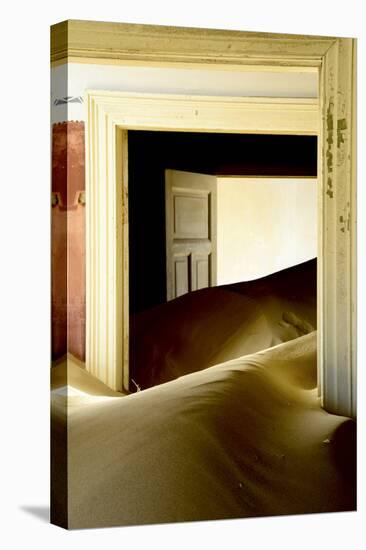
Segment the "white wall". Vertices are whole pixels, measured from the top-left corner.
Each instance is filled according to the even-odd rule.
[[[290,72],[286,73],[248,70],[244,66],[243,70],[231,71],[224,68],[205,70],[192,68],[182,69],[124,65],[103,65],[80,63],[70,63],[52,68],[51,83],[52,123],[65,120],[65,107],[60,104],[55,106],[54,102],[66,96],[71,96],[75,102],[68,102],[67,107],[67,120],[85,120],[85,107],[82,102],[83,95],[86,89],[97,89],[136,92],[190,94],[234,96],[279,97],[298,97],[317,98],[318,76],[316,72]],[[82,98],[80,103],[75,98]]]
[[[234,177],[236,178],[218,178],[218,254],[217,285],[255,279],[313,258],[317,256],[317,191],[315,179]]]

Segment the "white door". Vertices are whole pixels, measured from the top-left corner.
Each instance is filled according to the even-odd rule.
[[[166,246],[167,268],[167,300],[171,300],[186,293],[203,288],[216,285],[217,271],[217,180],[216,176],[173,170],[166,170],[165,175],[166,207]]]

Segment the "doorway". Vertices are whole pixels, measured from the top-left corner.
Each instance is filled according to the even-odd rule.
[[[258,178],[256,192],[263,192],[263,185],[284,184],[288,187],[294,180],[305,185],[307,189],[314,184],[317,173],[317,136],[235,134],[150,131],[128,131],[129,227],[129,292],[130,314],[130,390],[134,391],[140,384],[135,384],[136,376],[135,348],[140,342],[137,336],[136,320],[143,317],[143,313],[163,305],[176,296],[197,288],[189,278],[194,271],[185,259],[187,254],[178,252],[178,266],[181,270],[183,283],[174,296],[170,287],[167,266],[172,265],[167,247],[166,220],[166,184],[167,174],[184,176],[182,186],[186,188],[194,173],[206,183],[218,179],[223,188],[237,182],[245,181],[246,185]],[[206,266],[202,264],[206,257],[201,257],[202,280],[200,287],[216,286],[216,280],[206,272]],[[186,248],[192,245],[193,240],[182,234],[180,247]],[[200,242],[207,247],[208,235],[202,235]],[[225,282],[241,282],[240,276],[233,280],[228,277]],[[268,268],[261,274],[266,275],[277,270]],[[291,264],[290,258],[282,265],[288,268]],[[316,214],[316,187],[313,208]],[[193,252],[193,260],[197,260],[197,252]],[[316,235],[316,222],[313,217],[314,231]],[[314,276],[314,287],[316,290],[316,270]],[[314,258],[316,255],[316,243],[314,243]],[[292,263],[301,263],[301,258]],[[286,240],[292,239],[289,233]],[[203,284],[207,277],[208,284]],[[222,278],[218,283],[223,284]]]
[[[135,313],[166,302],[167,297],[166,278],[165,189],[165,170],[170,169],[221,176],[252,176],[314,178],[317,176],[317,136],[233,134],[184,132],[128,131],[129,223],[129,282],[130,312]],[[149,270],[149,278],[146,277],[145,265]]]
[[[355,339],[355,296],[354,271],[350,268],[355,265],[355,187],[353,126],[349,113],[337,133],[337,125],[333,123],[333,110],[339,99],[327,95],[331,85],[323,76],[331,70],[339,71],[339,58],[334,58],[336,63],[321,69],[319,100],[284,98],[221,97],[139,94],[98,90],[85,92],[88,112],[86,156],[86,369],[113,389],[128,388],[129,382],[129,320],[128,174],[127,130],[189,131],[235,134],[318,135],[318,266],[317,270],[318,306],[318,365],[319,395],[326,410],[349,416],[355,416],[356,375],[355,348],[352,344]],[[339,162],[336,171],[333,159]],[[350,80],[344,80],[342,85],[348,85]],[[329,103],[328,117],[324,116]]]

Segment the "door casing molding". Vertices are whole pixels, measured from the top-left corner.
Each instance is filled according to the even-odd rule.
[[[318,370],[320,393],[323,407],[330,412],[356,417],[356,141],[356,79],[355,70],[356,44],[355,39],[306,37],[249,33],[232,33],[236,45],[250,45],[250,66],[270,66],[278,70],[287,70],[301,66],[319,71],[319,100],[272,98],[241,98],[138,94],[102,91],[87,91],[86,196],[87,222],[86,369],[116,390],[128,387],[128,242],[127,129],[137,129],[214,132],[311,134],[318,134]],[[224,39],[214,31],[207,31],[210,39],[210,63],[214,58],[214,46],[217,41],[217,62],[238,64],[240,53],[225,59],[219,56]],[[140,49],[138,58],[148,63],[168,61],[165,55],[154,54],[157,41],[151,51]],[[180,38],[181,63],[193,60],[192,46]],[[143,40],[144,32],[150,35],[156,31],[141,28],[133,34]],[[199,63],[205,63],[206,56],[200,52]],[[118,59],[123,61],[123,49],[118,49]],[[232,31],[223,34],[229,40]],[[125,59],[132,60],[127,51]]]

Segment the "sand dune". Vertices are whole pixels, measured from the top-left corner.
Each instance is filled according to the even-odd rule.
[[[326,413],[320,407],[316,393],[316,334],[312,333],[268,350],[185,376],[171,382],[123,398],[71,397],[69,415],[69,524],[71,528],[244,517],[351,510],[355,508],[353,439],[354,423],[347,419]]]
[[[316,328],[316,259],[310,261],[258,280],[226,286],[205,289],[188,294],[168,303],[132,317],[130,323],[130,365],[131,377],[143,389],[174,379],[182,375],[201,370],[221,362],[261,350],[308,333]]]
[[[355,473],[355,424],[352,420],[327,413],[320,406],[316,386],[316,331],[310,331],[315,324],[314,262],[297,269],[297,284],[290,286],[288,273],[275,275],[260,281],[195,293],[201,306],[206,308],[201,316],[187,316],[187,312],[197,312],[190,295],[167,305],[167,322],[158,309],[165,330],[154,328],[155,309],[144,316],[139,338],[151,338],[155,348],[149,350],[139,370],[151,384],[168,377],[175,379],[128,396],[103,393],[101,386],[87,379],[87,374],[71,363],[69,379],[77,387],[68,396],[67,462],[68,482],[68,527],[75,528],[253,517],[260,516],[354,510],[356,506]],[[65,402],[59,372],[55,378],[57,389],[53,396],[53,416],[56,427],[65,426]],[[55,485],[54,520],[62,511],[62,503]],[[153,357],[154,374],[148,379],[149,361]],[[56,452],[62,429],[54,431]],[[219,357],[224,357],[224,362],[208,367]],[[151,334],[143,333],[150,326]]]

